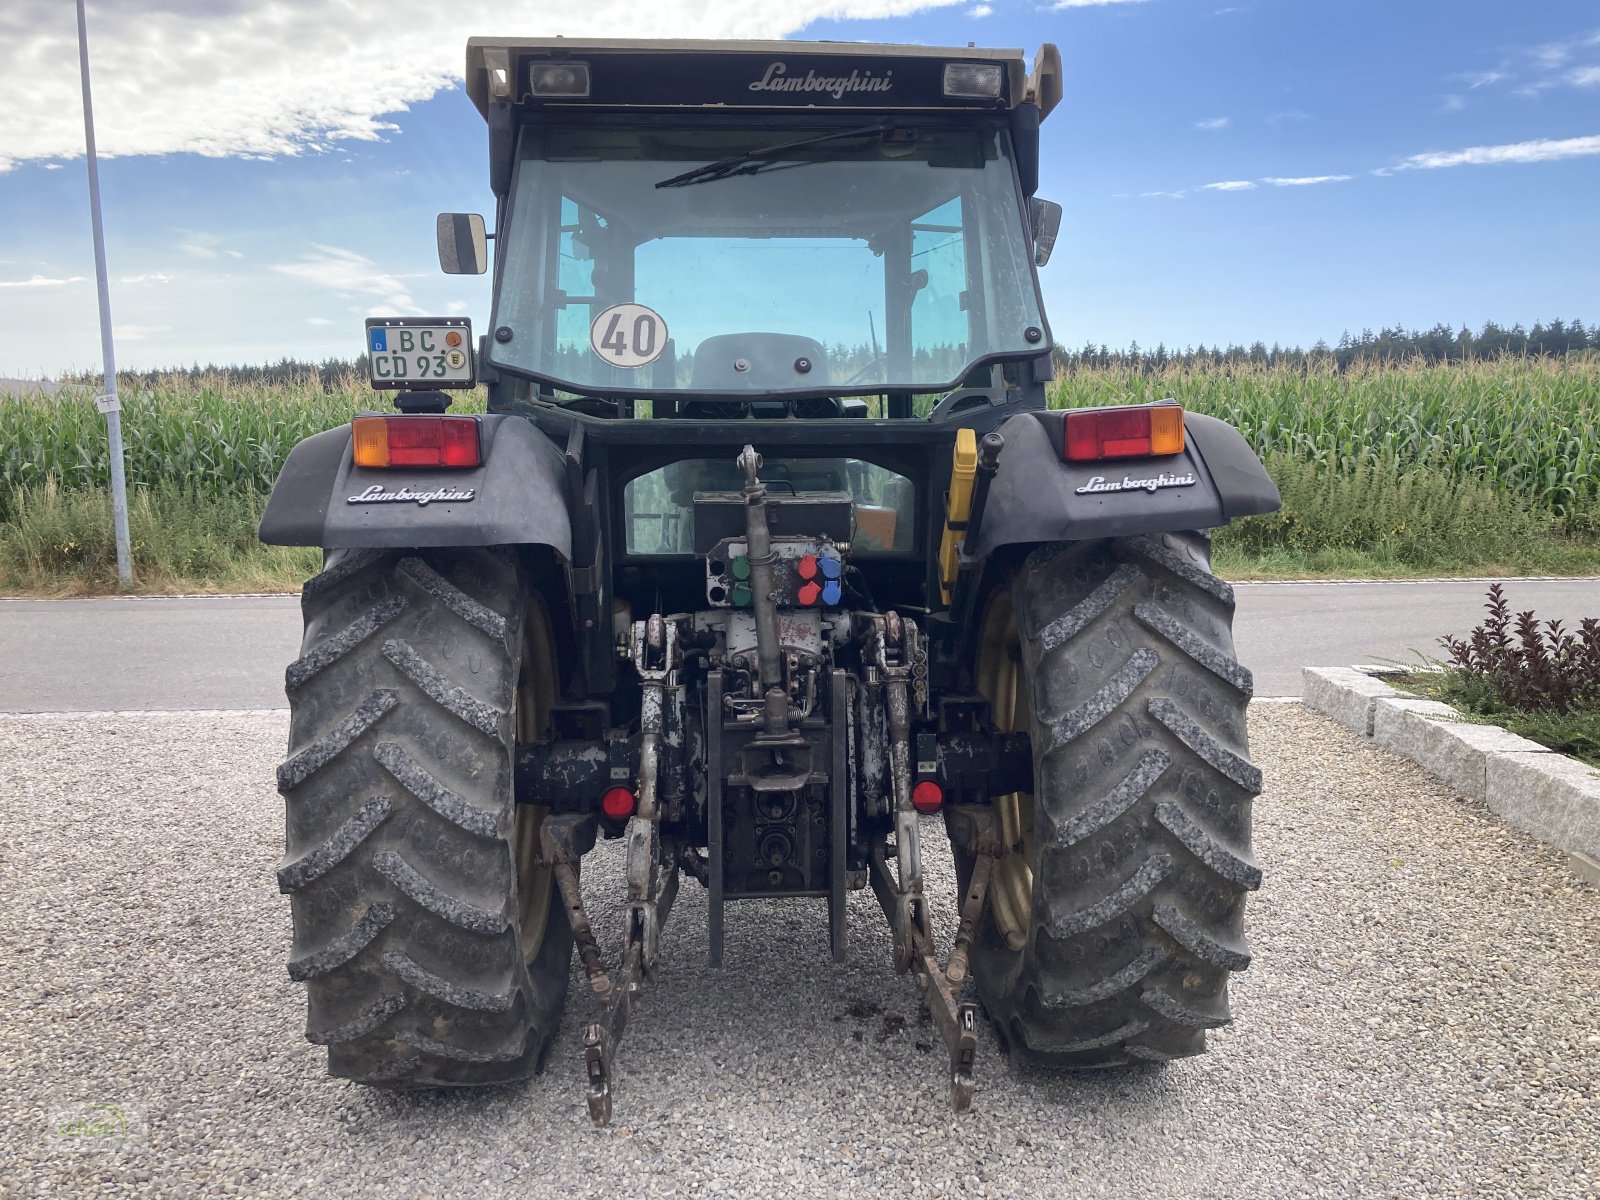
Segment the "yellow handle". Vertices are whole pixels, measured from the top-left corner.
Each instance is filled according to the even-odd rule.
[[[965,536],[965,525],[969,517],[978,459],[976,433],[970,428],[958,429],[954,450],[952,474],[946,503],[946,520],[940,547],[940,579],[943,604],[951,604],[953,587],[958,571],[958,549]]]

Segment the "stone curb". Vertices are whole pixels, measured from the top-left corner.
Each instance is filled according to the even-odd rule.
[[[1510,824],[1566,852],[1571,870],[1582,881],[1600,888],[1600,771],[1495,726],[1467,723],[1450,706],[1401,694],[1380,679],[1381,667],[1303,667],[1305,705],[1390,752],[1413,761],[1463,795],[1483,802]]]

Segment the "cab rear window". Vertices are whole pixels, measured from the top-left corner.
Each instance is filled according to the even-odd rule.
[[[851,549],[856,552],[909,552],[913,549],[915,490],[910,479],[873,463],[850,458],[767,459],[760,476],[770,490],[847,492],[852,498],[855,534]],[[629,554],[687,554],[693,552],[693,495],[700,491],[739,491],[744,481],[733,461],[700,459],[679,461],[631,480],[624,488],[624,503],[626,546]]]

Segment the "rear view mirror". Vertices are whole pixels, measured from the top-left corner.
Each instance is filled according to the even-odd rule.
[[[1062,206],[1058,203],[1033,197],[1029,202],[1030,219],[1033,231],[1036,266],[1042,267],[1049,261],[1058,234],[1063,212]]]
[[[483,274],[487,268],[486,231],[483,217],[477,214],[443,213],[437,217],[437,238],[440,267],[447,274]]]

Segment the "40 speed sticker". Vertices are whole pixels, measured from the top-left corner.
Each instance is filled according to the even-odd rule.
[[[666,324],[659,314],[644,305],[625,303],[608,307],[596,317],[591,326],[591,345],[595,354],[610,365],[630,369],[643,367],[655,361],[663,353],[668,336]]]

